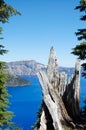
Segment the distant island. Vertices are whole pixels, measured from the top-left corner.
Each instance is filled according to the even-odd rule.
[[[7,87],[11,86],[15,87],[16,86],[26,86],[30,85],[30,82],[27,80],[21,77],[16,75],[8,74],[7,77],[6,85]]]

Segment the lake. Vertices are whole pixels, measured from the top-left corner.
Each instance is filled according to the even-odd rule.
[[[80,95],[80,102],[81,100],[80,104],[81,108],[84,104],[83,102],[84,100],[85,95],[86,97],[86,79],[83,77],[81,77],[80,87],[81,85],[80,92],[81,92]]]
[[[25,76],[23,77],[29,80],[31,84],[30,86],[20,87],[8,87],[8,93],[9,91],[10,95],[13,95],[10,98],[11,105],[10,106],[9,110],[13,111],[15,115],[15,116],[12,121],[16,124],[15,125],[21,128],[23,129],[21,130],[32,130],[31,126],[33,126],[37,118],[37,113],[40,107],[41,103],[42,96],[41,89],[38,79],[36,76],[32,77],[33,76]]]
[[[30,86],[20,87],[8,87],[8,93],[9,91],[10,95],[12,95],[9,100],[10,100],[11,104],[9,110],[13,111],[15,115],[12,121],[16,124],[15,125],[21,128],[23,129],[21,130],[34,130],[30,127],[33,126],[37,118],[37,113],[40,107],[42,100],[42,94],[40,84],[37,77],[35,76],[31,77],[33,76],[25,76],[23,77],[30,81],[31,85]],[[85,88],[86,81],[85,79],[81,77],[81,93],[80,98],[81,102],[80,104],[81,106],[85,105],[83,103],[84,97],[86,94],[86,86]]]

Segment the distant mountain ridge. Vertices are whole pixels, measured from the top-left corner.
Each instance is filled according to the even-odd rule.
[[[41,69],[45,70],[44,69],[46,70],[46,66],[42,64],[37,62],[34,60],[27,60],[23,61],[18,61],[6,63],[8,64],[6,65],[7,67],[7,71],[6,69],[7,73],[9,73],[13,75],[36,75],[38,71],[43,70]],[[74,68],[70,67],[72,68],[64,67],[59,67],[59,70],[63,72],[63,71],[70,75],[71,74],[75,73],[74,72]]]
[[[42,70],[40,69],[45,69],[46,67],[46,66],[42,64],[37,62],[34,60],[27,60],[25,61],[19,61],[11,62],[7,63],[6,68],[7,66],[7,71],[6,69],[7,73],[9,73],[15,75],[36,75],[38,71]]]
[[[75,70],[73,67],[59,67],[59,71],[61,72],[65,72],[66,74],[70,76],[70,75],[74,74]]]

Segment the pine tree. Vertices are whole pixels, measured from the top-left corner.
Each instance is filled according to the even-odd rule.
[[[82,28],[84,29],[77,29],[79,30],[75,33],[78,39],[78,40],[83,41],[81,43],[74,48],[73,49],[73,53],[72,51],[73,54],[78,56],[78,58],[85,61],[81,66],[82,66],[82,77],[83,75],[86,79],[86,60],[85,62],[86,58],[86,28]],[[81,16],[80,20],[82,21],[86,21],[86,0],[80,0],[80,2],[78,6],[77,5],[75,9],[79,9],[80,12],[85,13]],[[85,96],[84,104],[85,104],[82,109],[82,114],[86,119],[86,98]]]
[[[0,60],[0,129],[3,130],[7,129],[11,124],[12,126],[12,122],[10,121],[13,115],[13,113],[7,110],[8,106],[9,106],[9,102],[8,98],[9,94],[8,93],[5,85],[6,81],[5,65],[5,62],[1,62]],[[18,14],[20,13],[11,6],[5,3],[4,0],[0,0],[0,22],[4,23],[8,22],[9,18],[14,15]],[[0,55],[5,55],[3,54],[7,53],[7,51],[4,46],[0,44]],[[2,31],[2,27],[0,27],[0,35],[1,37]],[[1,41],[1,40],[4,38],[0,37],[0,43]]]
[[[0,127],[2,130],[6,128],[5,127],[7,128],[8,126],[12,125],[12,122],[10,122],[11,117],[12,119],[13,113],[7,110],[9,103],[8,98],[9,94],[8,93],[5,85],[6,81],[5,65],[5,62],[1,62],[0,60]],[[3,45],[0,45],[0,55],[5,55],[3,54],[7,53],[7,50],[5,50]],[[1,35],[1,30],[0,33]],[[1,37],[0,39],[2,39]]]
[[[78,56],[78,58],[85,61],[86,58],[86,28],[82,29],[77,29],[79,30],[75,33],[79,41],[80,39],[82,42],[74,48],[73,49],[73,53],[72,51],[73,54]],[[80,0],[80,2],[78,6],[77,5],[75,9],[79,9],[79,11],[84,13],[85,14],[81,16],[80,20],[85,21],[86,19],[86,0]],[[85,78],[86,76],[86,62],[84,62],[82,65],[82,74]]]
[[[11,124],[12,123],[8,121],[12,118],[13,113],[12,115],[12,112],[11,112],[7,110],[9,102],[8,99],[9,94],[8,93],[5,86],[6,76],[5,72],[4,71],[5,63],[4,62],[0,62],[0,126],[3,128],[6,124],[7,126]]]
[[[7,3],[3,1],[5,0],[0,0],[0,22],[4,23],[8,22],[9,18],[14,15],[19,14],[21,14],[11,6],[7,4],[5,4]]]

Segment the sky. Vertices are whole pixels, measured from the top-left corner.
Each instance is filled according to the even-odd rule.
[[[5,2],[11,5],[19,11],[20,11],[21,15],[22,16],[17,15],[12,17],[9,19],[9,23],[2,24],[0,23],[3,28],[3,34],[4,40],[1,42],[9,52],[0,58],[3,61],[9,62],[13,61],[28,60],[35,60],[40,63],[47,65],[50,49],[53,46],[56,52],[58,61],[59,62],[59,66],[68,67],[72,67],[76,64],[75,63],[77,57],[71,54],[73,48],[79,43],[75,34],[75,33],[79,28],[83,28],[85,25],[85,23],[80,21],[79,19],[81,15],[81,14],[78,10],[74,10],[75,6],[79,4],[79,0],[66,0],[62,1],[58,0],[21,0],[21,2],[18,0],[5,0]]]

